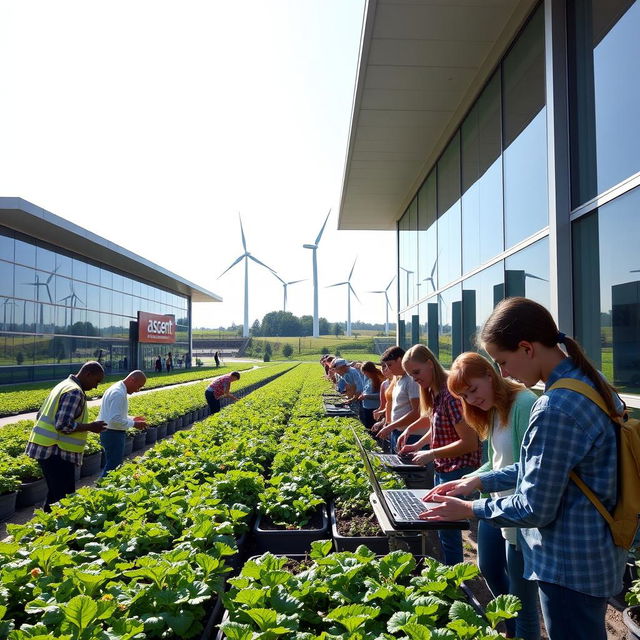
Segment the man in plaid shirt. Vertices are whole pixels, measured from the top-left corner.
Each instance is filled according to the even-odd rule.
[[[104,377],[104,371],[99,362],[88,362],[83,365],[78,373],[69,377],[61,382],[52,390],[39,411],[26,448],[26,454],[38,461],[41,467],[48,486],[48,494],[44,507],[47,511],[51,504],[70,494],[75,492],[75,467],[81,465],[88,432],[101,433],[106,427],[106,422],[100,421],[88,422],[87,400],[85,392],[97,387]]]

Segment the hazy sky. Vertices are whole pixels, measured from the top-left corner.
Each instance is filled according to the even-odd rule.
[[[194,326],[216,326],[242,322],[244,271],[240,263],[218,281],[218,277],[242,252],[238,216],[241,211],[249,250],[288,281],[307,277],[309,281],[290,287],[288,309],[298,315],[312,313],[311,253],[300,245],[313,242],[329,208],[333,210],[318,252],[320,279],[320,314],[333,321],[346,319],[346,288],[323,288],[346,279],[355,258],[359,256],[352,281],[362,303],[352,302],[352,320],[384,321],[384,297],[366,292],[384,288],[395,274],[395,241],[393,232],[337,232],[336,227],[363,15],[363,0],[220,0],[168,2],[162,0],[70,1],[1,0],[0,9],[0,81],[4,96],[0,104],[0,195],[21,197],[87,228],[224,297],[223,304],[194,304]],[[250,263],[250,322],[282,306],[282,287],[272,275]]]

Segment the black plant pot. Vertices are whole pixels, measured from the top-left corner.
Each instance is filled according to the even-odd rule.
[[[10,517],[15,513],[16,507],[17,491],[0,495],[0,520],[6,519]]]
[[[80,471],[80,477],[86,477],[96,475],[101,470],[101,466],[102,452],[96,453],[84,456],[82,464]]]
[[[331,502],[330,509],[330,518],[333,540],[334,538],[334,546],[336,551],[355,551],[359,545],[364,545],[376,553],[381,555],[389,553],[389,538],[383,535],[377,536],[345,536],[339,533],[337,522],[337,518],[335,504]]]
[[[129,437],[130,436],[126,437],[125,442],[124,455],[125,457],[131,454],[133,450],[134,437],[133,436]]]
[[[143,449],[146,444],[146,431],[138,431],[133,438],[132,451],[137,451]]]
[[[175,432],[175,424],[174,420],[168,420],[166,423],[167,427],[166,431],[167,435],[168,436],[173,435]]]
[[[258,553],[269,551],[276,554],[303,554],[308,552],[313,541],[329,538],[329,522],[326,505],[322,505],[320,515],[321,527],[314,529],[264,529],[264,520],[262,514],[258,515],[253,528],[255,548]]]
[[[44,502],[48,492],[48,487],[45,479],[42,478],[31,482],[21,484],[17,494],[16,503],[16,508],[20,508],[32,506]]]
[[[165,422],[157,426],[157,440],[161,440],[167,436],[167,423]]]
[[[640,640],[640,604],[632,607],[626,608],[623,612],[623,620],[628,630],[630,639]]]
[[[157,427],[149,427],[145,433],[146,437],[145,441],[147,445],[154,444],[158,438],[158,434]]]

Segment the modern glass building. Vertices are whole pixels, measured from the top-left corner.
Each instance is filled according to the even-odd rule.
[[[100,360],[108,373],[139,368],[152,369],[158,356],[164,361],[166,354],[171,352],[174,366],[182,367],[190,365],[191,343],[191,314],[193,302],[220,302],[221,298],[140,257],[109,241],[19,198],[0,198],[0,383],[57,378],[77,371],[78,365],[88,360]]]
[[[633,248],[640,245],[640,27],[640,0],[563,0],[450,3],[430,1],[400,3],[389,0],[370,0],[366,8],[338,226],[343,229],[397,229],[399,336],[403,345],[425,342],[447,366],[462,351],[474,348],[474,335],[499,299],[524,294],[550,308],[562,331],[577,338],[603,373],[622,391],[629,406],[640,408],[640,257]]]

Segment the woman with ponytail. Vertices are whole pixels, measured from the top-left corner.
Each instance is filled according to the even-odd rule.
[[[483,440],[488,440],[488,461],[468,478],[489,471],[503,468],[519,460],[521,444],[528,426],[531,409],[537,398],[535,394],[522,385],[500,376],[490,362],[478,353],[468,352],[458,356],[451,366],[447,382],[448,388],[452,395],[461,400],[465,421]],[[495,527],[483,520],[479,520],[477,533],[478,553],[478,565],[494,597],[503,594],[510,593],[520,597],[522,608],[516,620],[511,619],[506,622],[508,637],[526,640],[539,640],[540,634],[536,584],[523,578],[523,559],[521,545],[517,539],[517,529],[512,527]],[[495,498],[511,494],[512,490],[491,493]]]
[[[613,510],[617,497],[617,447],[615,426],[611,418],[582,394],[563,388],[551,388],[560,378],[571,378],[595,387],[612,414],[621,414],[624,407],[614,390],[589,362],[577,342],[559,332],[551,315],[542,305],[525,298],[509,298],[498,304],[480,333],[479,342],[500,367],[503,376],[517,379],[530,388],[542,380],[546,391],[534,404],[518,463],[437,487],[424,498],[442,503],[421,515],[424,520],[435,521],[476,517],[494,525],[520,528],[525,578],[536,581],[544,619],[550,640],[606,640],[605,616],[608,598],[621,590],[626,550],[615,546],[607,523],[569,475],[574,470],[599,498],[608,510]],[[515,488],[513,495],[480,499],[469,502],[453,497],[469,495],[479,490],[491,493]]]

